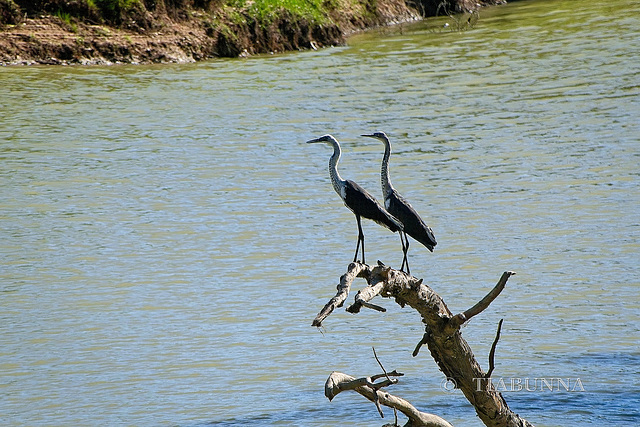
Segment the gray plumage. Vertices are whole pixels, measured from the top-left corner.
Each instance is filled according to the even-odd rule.
[[[355,214],[358,227],[358,239],[354,258],[354,262],[357,260],[360,244],[362,244],[362,262],[365,263],[364,244],[364,236],[361,225],[361,217],[370,219],[390,230],[394,232],[403,230],[402,224],[381,206],[374,197],[356,183],[350,180],[345,180],[341,178],[338,172],[337,167],[341,154],[341,149],[338,141],[332,135],[325,135],[321,137],[306,142],[309,143],[325,143],[333,147],[334,151],[329,161],[329,173],[334,190],[338,193],[347,207]]]
[[[401,270],[406,263],[408,274],[409,270],[407,255],[409,247],[408,235],[422,244],[432,252],[437,244],[437,242],[432,230],[423,220],[407,200],[396,191],[390,182],[388,165],[390,156],[391,149],[389,140],[387,136],[384,132],[376,132],[372,134],[364,134],[363,136],[377,139],[384,143],[385,150],[381,165],[381,183],[385,206],[386,210],[403,224],[403,233],[401,233],[401,238],[404,254]],[[404,235],[404,241],[402,241],[402,235]]]

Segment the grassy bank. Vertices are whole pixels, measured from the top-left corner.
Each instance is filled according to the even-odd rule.
[[[432,14],[437,10],[453,10],[466,8],[467,0],[417,0],[409,4],[404,0],[34,0],[0,0],[0,63],[113,63],[186,62],[215,57],[231,57],[280,51],[315,48],[344,43],[344,37],[351,32],[373,26],[418,19],[422,13]]]

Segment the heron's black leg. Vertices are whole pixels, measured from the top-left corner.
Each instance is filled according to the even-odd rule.
[[[362,258],[362,262],[365,263],[364,246],[364,235],[361,226],[361,219],[359,215],[356,215],[357,222],[358,228],[358,239],[355,253],[353,262],[357,262],[357,257],[359,250],[360,246],[360,242],[362,242],[362,252],[363,256]]]
[[[400,237],[401,241],[402,248],[403,254],[403,259],[402,264],[400,270],[403,271],[405,263],[406,257],[405,243],[403,237],[403,233],[404,232],[400,231],[398,233]]]
[[[401,232],[404,234],[405,240],[404,250],[405,250],[404,254],[403,265],[407,264],[406,265],[407,271],[407,274],[410,274],[410,271],[408,261],[409,242],[407,234],[405,232]]]

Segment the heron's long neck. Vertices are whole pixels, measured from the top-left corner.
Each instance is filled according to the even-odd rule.
[[[393,187],[390,181],[388,166],[390,155],[390,144],[388,140],[382,140],[385,146],[385,150],[381,166],[381,179],[382,191],[385,198],[390,195],[393,190]]]
[[[343,195],[343,190],[345,186],[345,182],[339,174],[337,167],[339,161],[341,156],[341,151],[340,147],[337,143],[333,143],[334,152],[329,161],[329,172],[332,184],[335,190],[338,194]]]

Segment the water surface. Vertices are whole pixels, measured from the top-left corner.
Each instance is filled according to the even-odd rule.
[[[357,376],[378,373],[371,345],[387,368],[408,374],[391,391],[459,426],[481,426],[462,394],[441,390],[442,376],[425,349],[416,359],[410,354],[423,332],[418,315],[383,299],[387,314],[333,312],[320,332],[309,325],[333,292],[355,249],[356,223],[331,188],[326,168],[331,149],[303,142],[329,132],[343,142],[342,177],[353,179],[379,197],[380,144],[357,135],[383,129],[392,139],[391,178],[433,228],[439,243],[433,254],[414,242],[410,254],[412,272],[442,294],[453,312],[469,308],[493,286],[505,269],[517,271],[500,298],[462,330],[484,368],[499,318],[505,320],[493,378],[580,378],[585,392],[505,392],[510,407],[536,425],[640,425],[639,339],[640,136],[640,5],[627,2],[522,1],[484,11],[474,29],[462,32],[443,31],[441,20],[353,37],[347,47],[242,60],[224,60],[188,65],[0,68],[0,417],[7,425],[380,425],[375,408],[356,395],[342,394],[329,404],[323,394],[324,382],[333,369]],[[368,259],[399,267],[401,255],[398,237],[370,222],[364,222]]]

